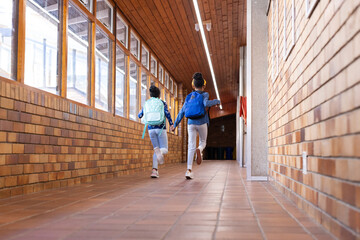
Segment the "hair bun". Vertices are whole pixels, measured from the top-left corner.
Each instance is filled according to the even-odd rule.
[[[197,72],[193,74],[193,79],[196,80],[203,80],[203,78],[202,73],[198,72]]]

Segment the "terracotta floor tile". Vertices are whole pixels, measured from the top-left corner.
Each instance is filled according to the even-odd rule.
[[[160,168],[160,179],[150,179],[149,174],[137,173],[132,175],[52,190],[0,200],[0,239],[34,239],[38,240],[43,239],[72,239],[76,240],[87,239],[134,239],[138,240],[145,239],[205,239],[263,239],[261,229],[268,239],[299,239],[304,240],[313,238],[304,231],[304,227],[319,239],[330,239],[329,235],[325,232],[321,226],[317,225],[292,203],[277,191],[268,182],[247,182],[245,178],[245,169],[239,167],[235,161],[206,161],[200,166],[194,165],[195,178],[190,181],[184,179],[185,164],[168,165]],[[297,218],[296,222],[293,217]]]

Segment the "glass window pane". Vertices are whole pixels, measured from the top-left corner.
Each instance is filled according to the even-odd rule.
[[[118,13],[117,16],[116,37],[127,49],[128,47],[128,26],[122,19]]]
[[[107,111],[109,110],[108,106],[109,92],[109,86],[110,54],[110,42],[107,36],[101,31],[97,27],[96,32],[96,39],[95,44],[96,48],[95,59],[95,107],[103,110]]]
[[[160,99],[164,100],[163,93],[163,88],[160,84],[159,87],[158,87],[160,91]]]
[[[146,100],[147,100],[147,91],[148,93],[147,89],[148,84],[147,79],[148,81],[148,75],[144,72],[142,72],[141,77],[141,107],[142,109],[144,105]]]
[[[50,92],[55,94],[58,93],[58,83],[57,79],[58,67],[58,33],[59,29],[58,10],[58,0],[26,0],[26,23],[25,56],[25,84]],[[53,8],[48,8],[48,6],[56,6]]]
[[[79,0],[81,4],[82,3],[90,12],[93,12],[92,5],[93,0]]]
[[[74,5],[70,4],[69,5],[68,13],[69,12],[68,40],[67,79],[67,98],[83,103],[88,104],[88,84],[89,80],[88,75],[88,69],[89,39],[89,21]],[[75,22],[74,19],[78,19]]]
[[[132,60],[130,60],[130,80],[129,84],[130,90],[129,102],[130,100],[129,118],[133,120],[136,120],[137,116],[137,112],[138,110],[137,106],[138,102],[138,77],[138,67],[136,63]]]
[[[120,116],[125,117],[125,98],[126,90],[125,92],[126,87],[125,83],[126,73],[126,56],[125,54],[119,46],[117,46],[116,51],[116,87],[115,92],[116,90],[115,107],[115,113]]]
[[[131,48],[130,50],[133,55],[138,59],[139,59],[140,46],[140,42],[138,38],[132,33],[131,32],[131,37],[130,42],[131,40],[130,44]]]
[[[165,86],[168,90],[169,88],[169,75],[166,71],[165,73]]]
[[[148,99],[149,95],[148,90],[147,92],[148,86],[148,75],[144,72],[142,72],[141,77],[141,108],[143,108],[146,100]],[[142,122],[144,123],[145,118],[142,118],[141,121]]]
[[[163,69],[161,65],[159,65],[159,78],[158,76],[159,82],[163,84],[164,83],[163,80]]]
[[[149,69],[149,52],[143,45],[142,50],[142,56],[141,61],[144,66],[148,69]]]
[[[96,16],[99,21],[103,23],[104,26],[110,30],[111,33],[112,31],[113,7],[108,1],[104,0],[97,0],[96,5]]]
[[[177,85],[174,81],[174,95],[177,99],[178,95],[178,90]]]
[[[158,84],[156,80],[155,82],[155,80],[152,76],[151,79],[151,86],[155,86],[158,87]]]
[[[156,59],[152,56],[151,57],[151,72],[156,78],[157,76],[157,63]]]
[[[167,102],[167,95],[168,95],[165,89],[164,92],[162,100],[166,102]]]
[[[173,93],[173,80],[174,79],[170,78],[170,87],[169,88],[171,93]]]
[[[14,14],[14,5],[15,0],[1,0],[0,3],[0,76],[7,78],[15,80],[16,65],[11,63],[13,63],[12,59],[16,56],[16,39],[15,35],[16,33],[15,29],[16,25],[16,14]]]

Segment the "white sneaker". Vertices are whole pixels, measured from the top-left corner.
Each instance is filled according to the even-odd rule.
[[[152,178],[159,178],[159,175],[157,170],[156,169],[152,169],[151,179]]]
[[[162,153],[161,152],[160,148],[156,147],[155,149],[154,147],[154,151],[157,157],[158,162],[159,164],[163,164],[164,162],[164,158]]]
[[[186,179],[193,179],[194,177],[194,176],[193,172],[191,172],[188,170],[187,169],[185,176]]]

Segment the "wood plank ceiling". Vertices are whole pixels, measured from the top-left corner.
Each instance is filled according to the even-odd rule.
[[[191,80],[194,72],[202,72],[208,84],[207,89],[210,93],[212,99],[216,97],[212,81],[210,70],[201,38],[200,32],[195,31],[195,23],[197,22],[192,0],[115,0],[125,16],[164,65],[165,67],[178,82],[182,82],[187,89],[191,91]],[[211,21],[211,32],[205,31],[212,60],[220,96],[223,104],[236,101],[238,93],[239,71],[239,47],[246,45],[246,0],[198,0],[201,15],[203,21]]]

